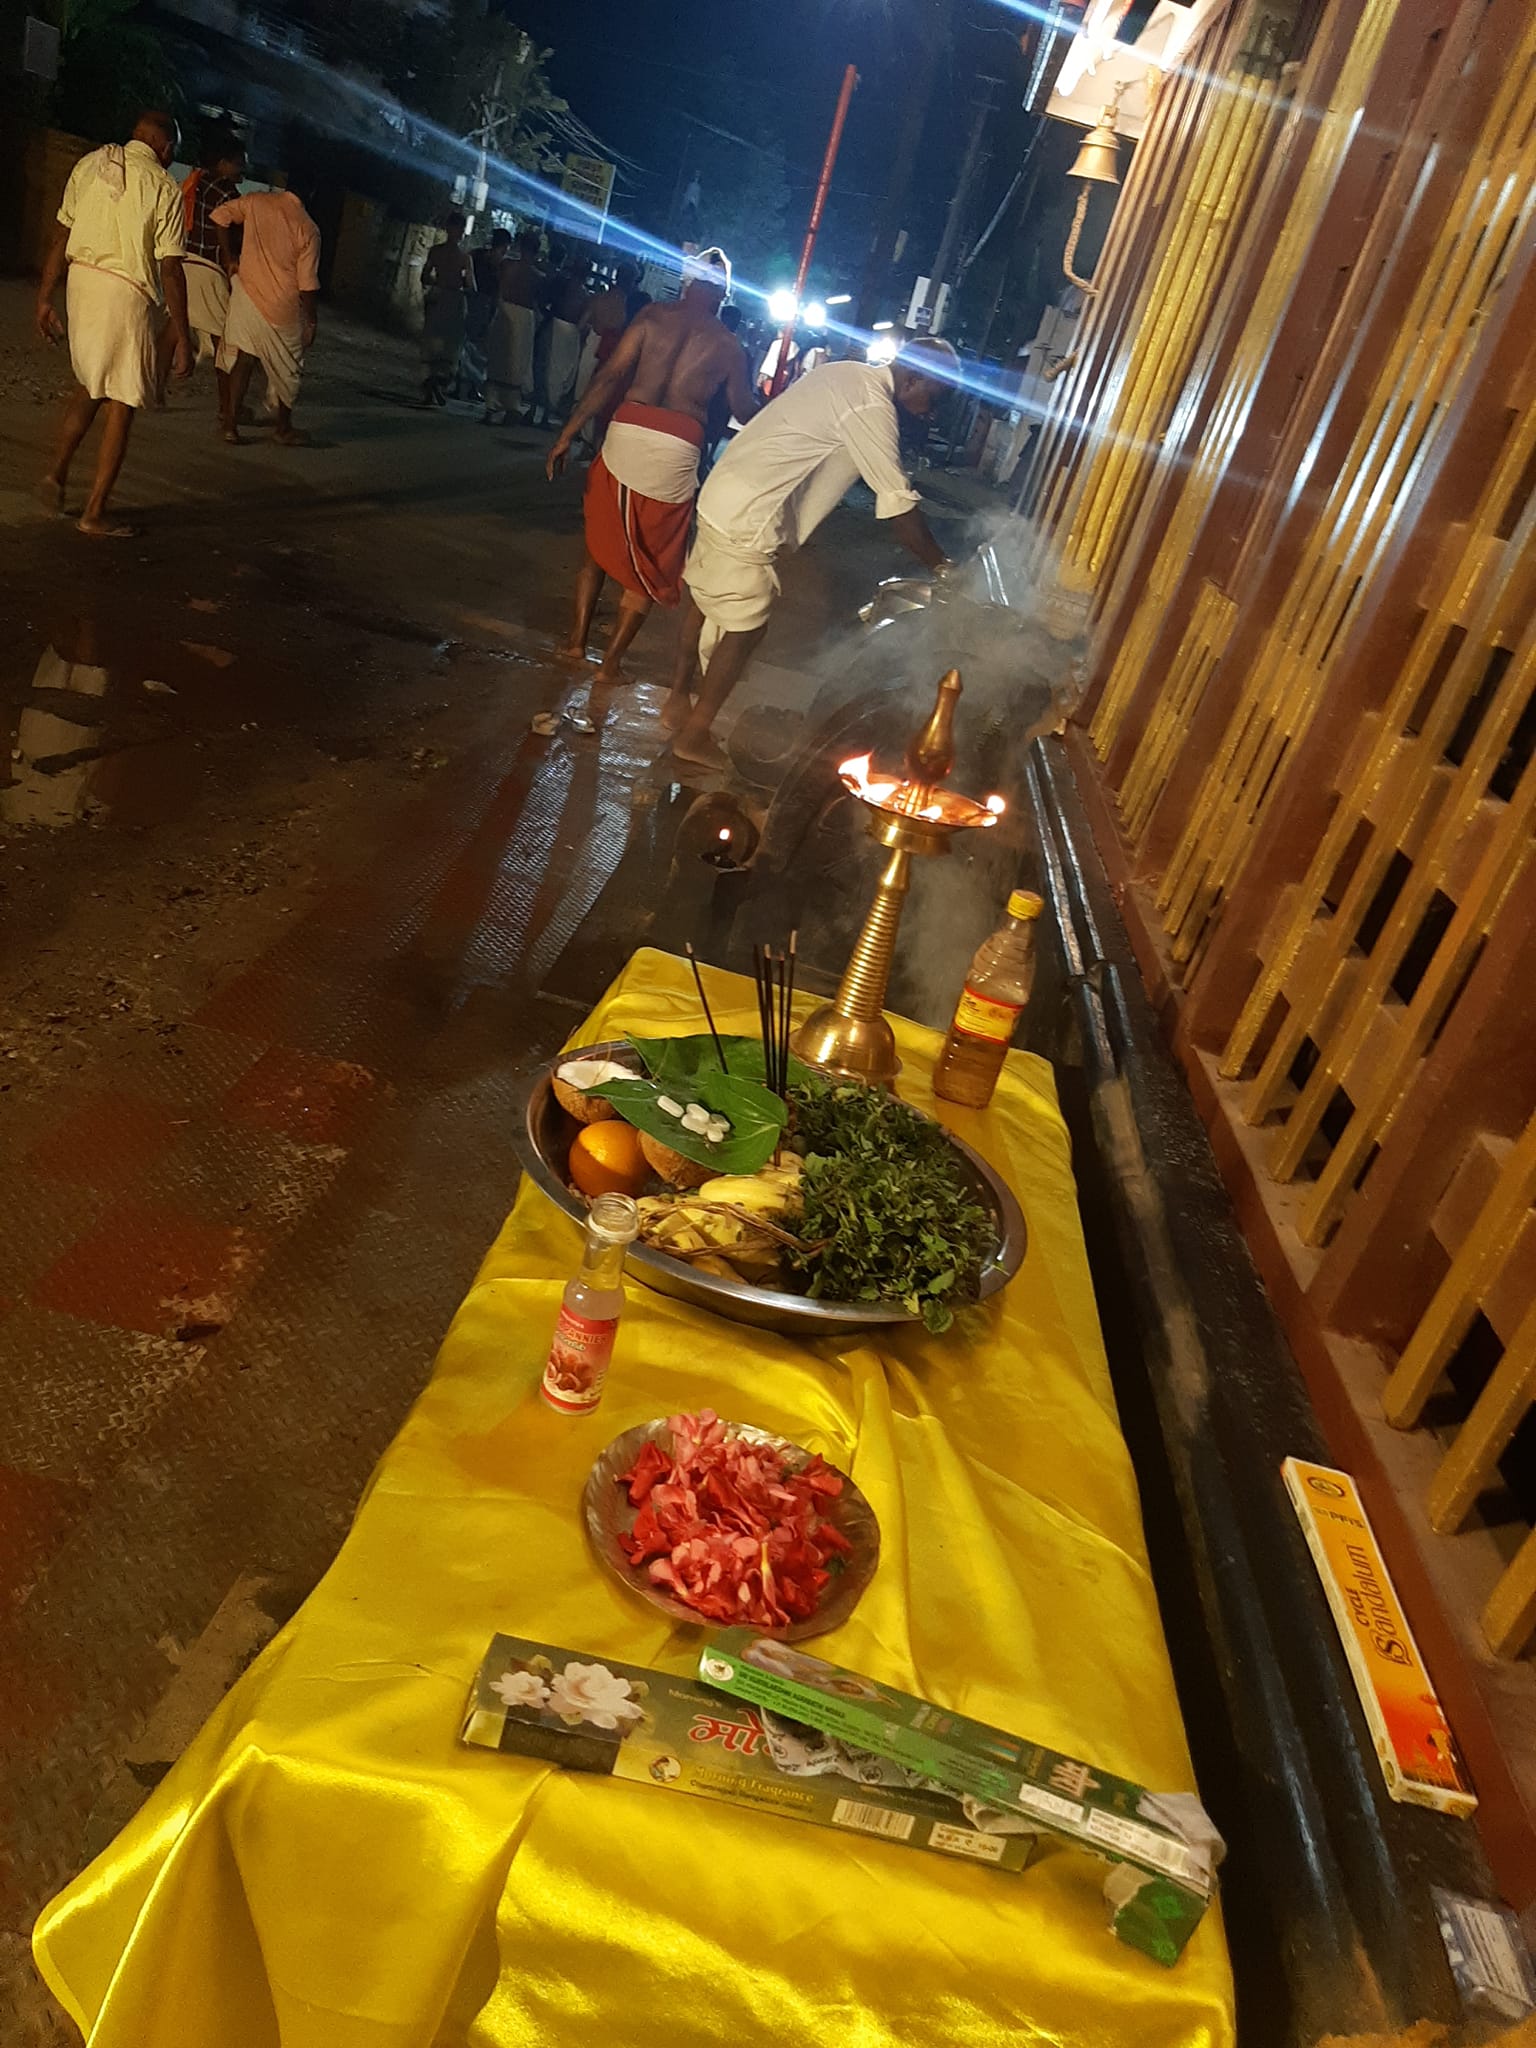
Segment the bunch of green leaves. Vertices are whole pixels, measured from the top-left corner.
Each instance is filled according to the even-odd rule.
[[[797,1146],[806,1147],[799,1235],[821,1247],[814,1252],[788,1255],[815,1299],[898,1303],[936,1334],[948,1329],[956,1306],[976,1301],[983,1267],[998,1246],[994,1219],[978,1198],[942,1128],[878,1089],[810,1080],[790,1088]]]

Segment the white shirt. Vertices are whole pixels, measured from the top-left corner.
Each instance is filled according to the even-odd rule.
[[[93,152],[74,165],[57,217],[69,230],[67,260],[121,276],[157,305],[162,298],[159,268],[162,261],[185,254],[184,201],[180,188],[162,167],[153,149],[143,141],[130,140],[121,152],[122,183],[115,193],[111,182],[100,174],[104,152]]]
[[[897,411],[891,368],[847,361],[830,364],[808,373],[749,422],[720,459],[699,496],[698,517],[738,551],[770,557],[783,546],[798,547],[833,510],[859,476],[876,495],[876,518],[891,520],[921,503],[901,465]]]

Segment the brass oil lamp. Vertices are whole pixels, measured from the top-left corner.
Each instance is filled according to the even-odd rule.
[[[869,835],[890,852],[871,907],[834,999],[818,1008],[795,1032],[791,1048],[802,1061],[840,1078],[888,1086],[901,1070],[894,1035],[883,1008],[914,856],[946,856],[957,830],[993,828],[1007,807],[999,795],[980,802],[941,787],[954,766],[954,716],[963,681],[953,668],[940,681],[932,714],[906,750],[904,781],[872,778],[869,754],[844,762],[838,772],[845,787],[867,808]]]

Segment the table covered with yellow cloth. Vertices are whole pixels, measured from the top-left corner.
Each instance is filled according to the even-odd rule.
[[[614,1583],[589,1554],[578,1505],[588,1468],[607,1441],[639,1421],[704,1406],[793,1438],[854,1475],[880,1519],[881,1566],[849,1623],[815,1645],[836,1660],[1165,1792],[1194,1787],[1087,1270],[1065,1132],[1046,1062],[1014,1053],[989,1112],[942,1111],[1013,1185],[1029,1224],[1021,1274],[965,1328],[805,1343],[732,1324],[631,1283],[606,1397],[596,1415],[571,1420],[545,1406],[537,1387],[561,1291],[579,1256],[577,1228],[527,1182],[445,1340],[433,1378],[383,1460],[332,1569],[118,1839],[41,1917],[34,1947],[47,1980],[96,2048],[682,2048],[826,2042],[842,2048],[998,2048],[1025,2040],[1075,2048],[1222,2048],[1233,2036],[1231,1982],[1217,1907],[1170,1970],[1115,1940],[1101,1892],[1105,1865],[1063,1846],[1018,1874],[458,1743],[470,1681],[496,1630],[678,1672],[692,1672],[702,1639]],[[698,1030],[698,1006],[683,962],[642,950],[574,1041]],[[927,1109],[935,1035],[898,1022],[905,1099]],[[756,1032],[751,984],[712,974],[722,1029]]]

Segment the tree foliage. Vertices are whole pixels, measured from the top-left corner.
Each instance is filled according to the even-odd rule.
[[[159,34],[143,20],[138,0],[70,0],[62,22],[59,75],[53,94],[51,116],[65,130],[93,140],[121,140],[137,115],[149,106],[180,113],[184,97],[171,58]]]
[[[775,139],[750,142],[702,132],[687,162],[699,188],[699,201],[682,226],[689,239],[722,247],[743,276],[759,282],[778,276],[791,261],[790,192],[783,146]]]
[[[411,115],[461,138],[479,129],[489,107],[499,124],[493,153],[523,169],[545,174],[565,153],[549,123],[567,111],[567,103],[552,92],[544,68],[550,54],[515,24],[477,0],[448,0],[436,10],[400,4],[400,0],[315,0],[310,13],[318,35],[347,60],[347,68],[398,105],[408,125]]]

